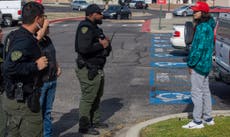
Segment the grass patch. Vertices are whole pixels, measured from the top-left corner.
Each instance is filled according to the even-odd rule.
[[[181,126],[186,124],[192,120],[188,119],[184,119],[178,118],[171,119],[153,124],[141,130],[141,137],[230,137],[230,117],[228,116],[217,116],[219,117],[215,117],[215,125],[211,126],[209,126],[205,125],[205,128],[199,129],[185,129],[181,128]]]

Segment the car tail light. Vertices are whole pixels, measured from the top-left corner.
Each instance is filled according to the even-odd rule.
[[[18,10],[18,15],[21,15],[22,13],[22,11],[20,10]]]
[[[173,35],[175,37],[180,37],[180,32],[179,31],[175,31]]]

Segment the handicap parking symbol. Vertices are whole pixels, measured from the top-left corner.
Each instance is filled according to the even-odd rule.
[[[154,91],[156,92],[151,92],[150,95],[150,103],[153,104],[191,104],[192,102],[191,97],[191,93],[187,91],[188,92],[177,92],[161,91]]]
[[[192,104],[191,96],[191,92],[187,91],[180,92],[170,91],[151,91],[150,94],[150,103],[153,104]],[[215,102],[213,98],[212,99],[212,103],[214,103]]]

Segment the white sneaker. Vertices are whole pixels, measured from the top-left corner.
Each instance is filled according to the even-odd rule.
[[[202,121],[204,122],[204,124],[210,125],[208,126],[215,125],[214,119],[212,117],[211,121],[205,121],[207,120]]]
[[[191,129],[197,129],[204,128],[204,127],[203,123],[199,124],[196,123],[192,121],[187,124],[182,126],[182,128]]]

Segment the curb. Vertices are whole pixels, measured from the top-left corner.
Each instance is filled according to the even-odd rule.
[[[141,130],[145,127],[152,124],[162,121],[167,120],[173,118],[184,118],[188,117],[191,113],[179,113],[177,114],[173,114],[161,117],[160,117],[146,121],[135,125],[128,129],[128,130],[124,136],[125,137],[139,137],[140,133]],[[219,116],[221,115],[226,116],[230,116],[230,110],[217,110],[212,112],[212,116]]]
[[[86,17],[81,16],[83,17],[71,18],[64,18],[54,19],[49,21],[51,24],[54,23],[60,22],[68,20],[75,20],[79,21],[84,19]]]
[[[147,20],[143,23],[141,32],[150,32],[152,30],[150,28],[151,20]]]

